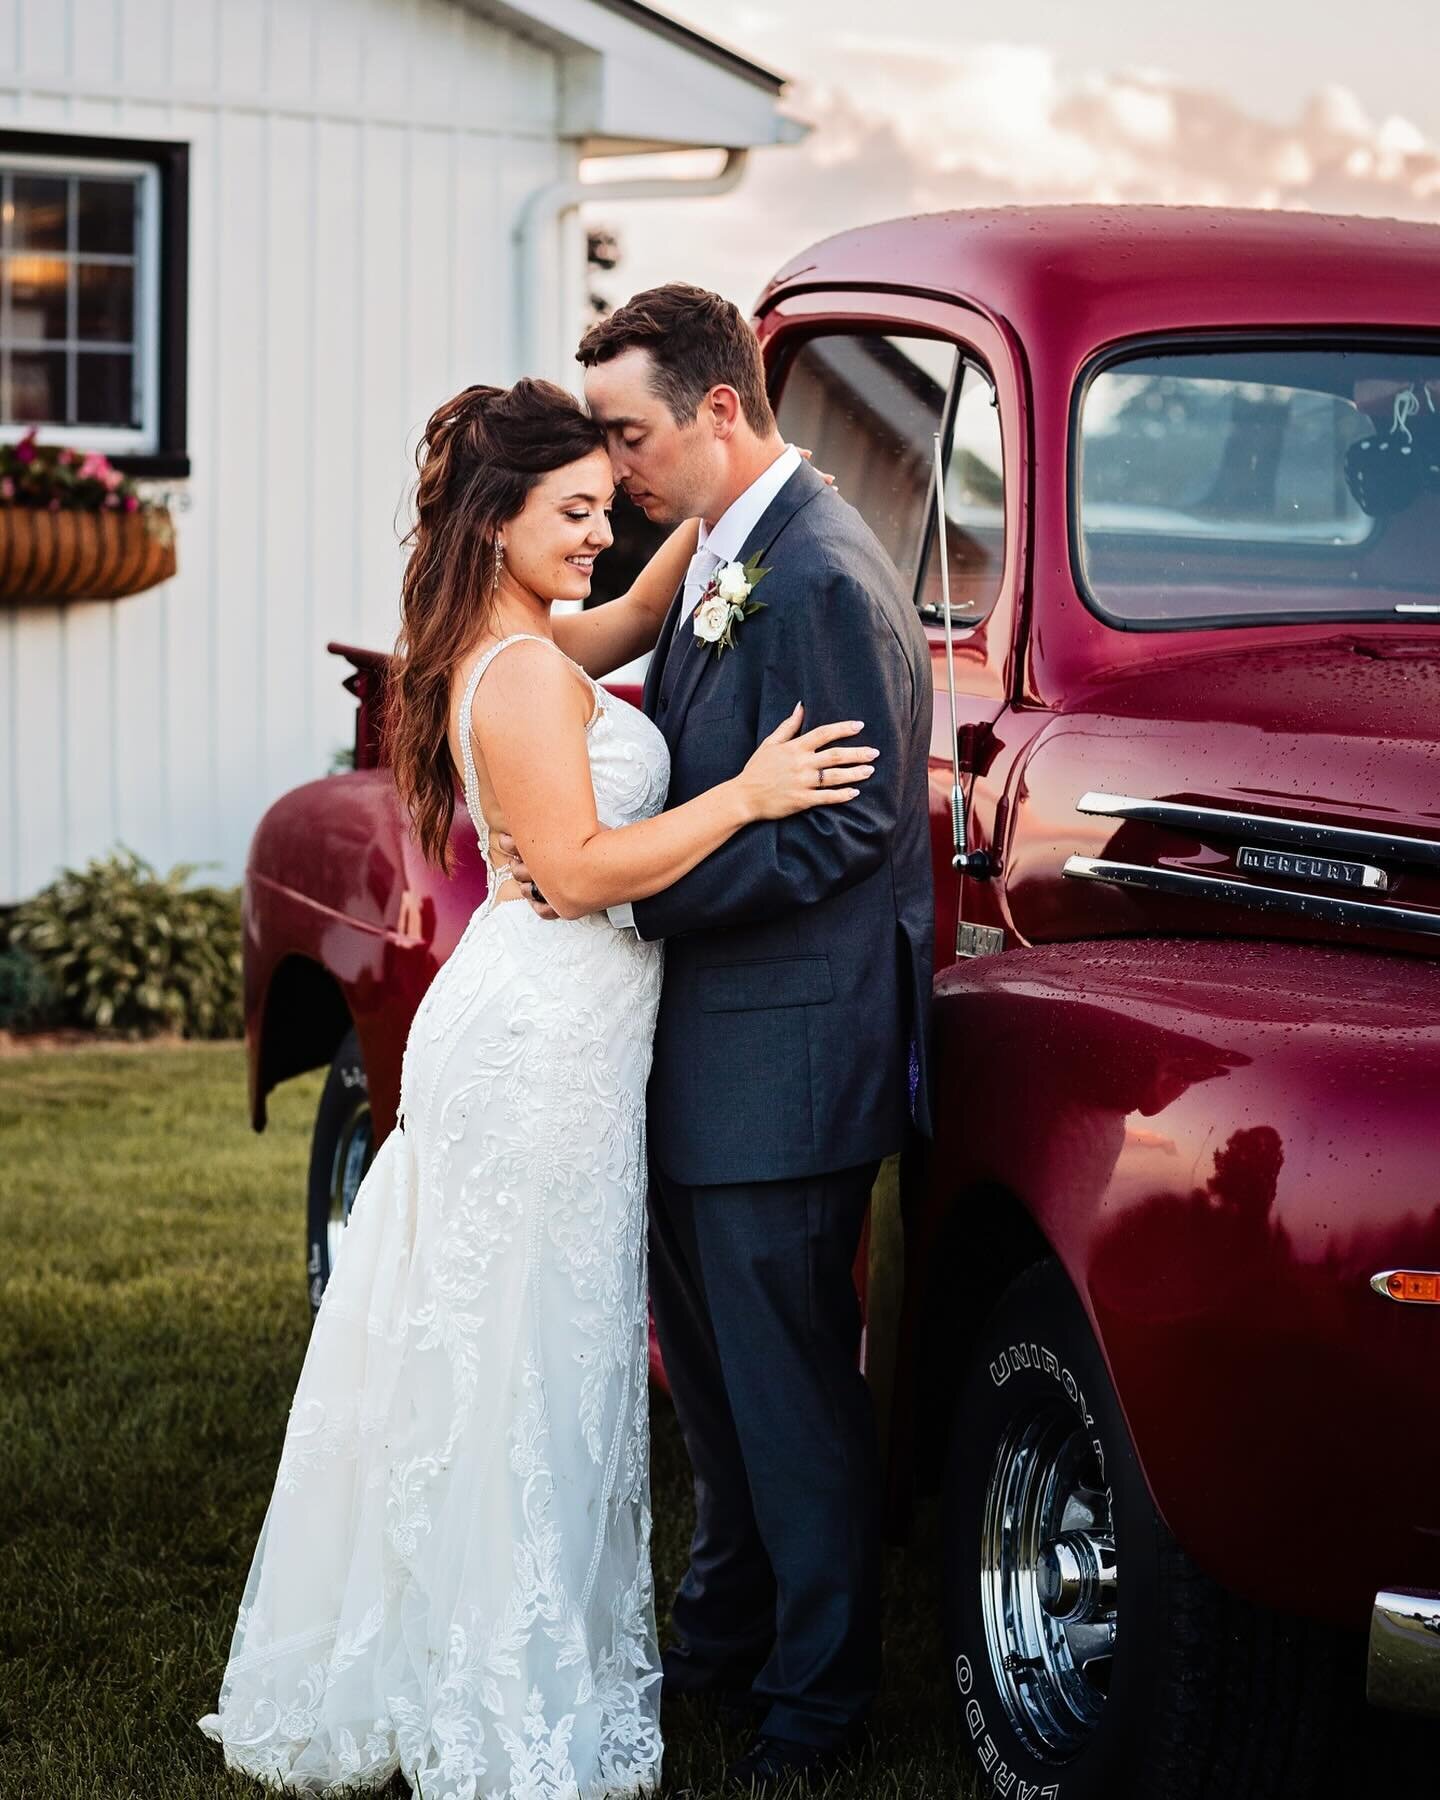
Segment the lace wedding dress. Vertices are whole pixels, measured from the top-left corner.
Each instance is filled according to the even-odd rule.
[[[232,1767],[299,1794],[382,1785],[398,1768],[423,1800],[585,1800],[653,1792],[660,1778],[659,1683],[649,1552],[644,1110],[662,952],[599,914],[571,922],[541,920],[525,902],[495,903],[500,874],[425,995],[412,1024],[401,1073],[401,1116],[361,1185],[299,1378],[272,1497],[250,1571],[217,1712],[200,1721]],[[639,711],[597,689],[587,741],[599,820],[613,828],[659,812],[667,791],[665,740]],[[459,708],[466,802],[487,862],[490,853],[470,746],[470,707],[480,678],[512,637],[477,659]]]

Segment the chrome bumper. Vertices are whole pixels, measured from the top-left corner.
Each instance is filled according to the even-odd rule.
[[[1440,1594],[1412,1590],[1382,1590],[1375,1598],[1370,1632],[1367,1674],[1367,1698],[1372,1705],[1394,1711],[1440,1715]]]

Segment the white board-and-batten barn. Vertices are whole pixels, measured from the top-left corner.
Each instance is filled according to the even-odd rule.
[[[793,141],[799,130],[779,112],[780,78],[630,0],[0,0],[0,440],[15,441],[34,423],[43,440],[105,451],[122,469],[177,491],[177,576],[127,599],[0,602],[0,904],[28,896],[58,872],[123,844],[155,863],[214,862],[214,879],[237,881],[258,816],[288,786],[323,775],[353,734],[353,706],[325,642],[393,643],[414,447],[428,412],[463,384],[537,372],[574,384],[573,347],[585,320],[585,239],[577,208],[581,158],[706,146],[732,152],[711,192],[734,183],[749,147]],[[687,184],[644,179],[612,194],[684,193]]]

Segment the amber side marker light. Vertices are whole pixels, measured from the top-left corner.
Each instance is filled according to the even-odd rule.
[[[1380,1296],[1404,1303],[1440,1304],[1440,1271],[1391,1270],[1378,1273],[1371,1277],[1371,1286]]]

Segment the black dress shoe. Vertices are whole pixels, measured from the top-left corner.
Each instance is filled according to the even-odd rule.
[[[746,1753],[730,1765],[726,1772],[727,1782],[742,1792],[757,1796],[776,1794],[793,1783],[805,1784],[812,1778],[822,1780],[853,1759],[854,1747],[850,1743],[821,1747],[761,1733]]]

